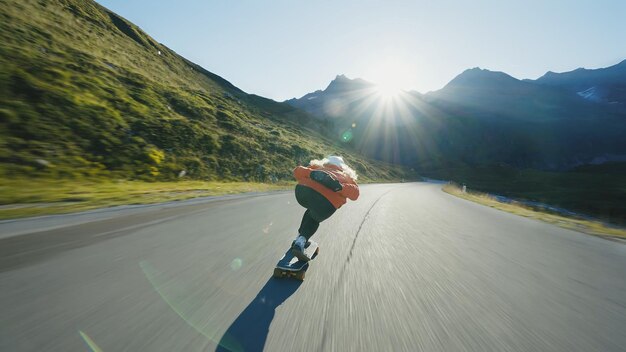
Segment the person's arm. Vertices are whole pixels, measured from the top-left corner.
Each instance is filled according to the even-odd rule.
[[[342,184],[334,178],[328,173],[318,170],[314,170],[310,172],[310,178],[320,184],[334,191],[334,192],[338,192],[342,190]]]
[[[312,169],[303,166],[299,166],[294,169],[293,173],[296,180],[301,180],[307,178],[309,178],[310,172],[311,174]]]
[[[348,184],[343,184],[343,187],[341,192],[340,193],[346,197],[353,201],[357,200],[360,194],[359,188],[357,184],[353,183],[346,183]]]

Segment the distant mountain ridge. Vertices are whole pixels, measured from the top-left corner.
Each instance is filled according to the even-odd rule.
[[[333,117],[340,114],[341,109],[337,111],[337,105],[334,109],[327,105],[333,103],[326,100],[330,96],[333,100],[342,99],[348,101],[352,100],[351,96],[359,95],[368,96],[373,90],[375,85],[362,79],[351,79],[342,74],[335,77],[324,90],[319,90],[309,93],[298,99],[295,98],[285,101],[285,103],[311,113],[312,115],[320,118],[327,117]]]
[[[307,94],[299,99],[290,99],[285,102],[319,117],[334,120],[335,133],[342,134],[348,129],[353,137],[349,143],[357,150],[373,157],[423,168],[439,167],[453,163],[472,165],[502,163],[516,167],[528,167],[546,169],[563,169],[612,156],[626,155],[626,111],[622,97],[626,79],[624,62],[604,69],[590,70],[581,69],[561,74],[548,74],[537,80],[519,80],[505,73],[476,68],[465,70],[440,90],[423,94],[404,92],[396,99],[403,102],[404,109],[375,110],[375,105],[383,104],[376,96],[375,85],[359,79],[350,79],[342,75],[337,76],[326,89]],[[384,143],[393,143],[393,150],[382,151]]]
[[[602,102],[616,104],[626,104],[626,60],[617,64],[606,68],[590,69],[580,68],[572,71],[560,73],[548,72],[543,76],[532,82],[548,86],[559,87],[575,93],[584,98],[596,102]]]

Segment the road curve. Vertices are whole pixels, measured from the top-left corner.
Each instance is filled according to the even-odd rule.
[[[271,279],[272,269],[294,236],[303,212],[291,192],[189,203],[174,207],[153,207],[141,213],[122,213],[112,218],[0,239],[0,351],[238,351],[608,351],[626,351],[626,245],[589,236],[495,210],[448,195],[431,183],[364,185],[360,200],[348,204],[320,226],[315,238],[322,248],[302,282]]]

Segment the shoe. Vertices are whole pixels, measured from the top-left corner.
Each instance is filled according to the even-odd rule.
[[[298,260],[306,262],[310,261],[310,258],[305,254],[305,250],[307,242],[306,238],[303,236],[299,236],[292,242],[291,252],[294,256],[298,258]]]

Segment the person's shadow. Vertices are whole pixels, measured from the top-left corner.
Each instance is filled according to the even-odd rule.
[[[294,280],[270,278],[254,299],[252,301],[229,327],[220,340],[219,344],[216,349],[216,352],[233,351],[262,351],[267,337],[270,325],[274,317],[275,309],[294,293],[300,286],[303,282]]]

